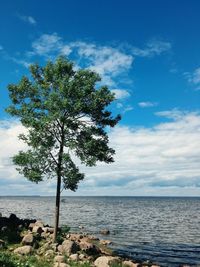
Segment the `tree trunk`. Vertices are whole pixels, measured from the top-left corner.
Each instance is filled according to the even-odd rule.
[[[60,204],[60,197],[61,181],[61,177],[62,176],[58,175],[57,180],[57,184],[56,199],[55,215],[54,233],[53,238],[53,243],[57,242],[56,241],[57,234],[58,230],[59,222]]]
[[[60,204],[61,184],[61,178],[62,162],[64,147],[64,124],[62,124],[61,130],[62,134],[61,137],[61,141],[60,146],[58,159],[57,172],[57,184],[56,199],[55,216],[54,234],[53,237],[53,244],[54,242],[55,244],[57,235],[59,223]]]

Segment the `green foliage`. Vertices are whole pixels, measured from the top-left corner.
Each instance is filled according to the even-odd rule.
[[[60,230],[57,235],[56,240],[56,242],[60,244],[65,240],[66,236],[66,234],[70,231],[70,227],[68,225],[64,225],[62,226],[61,226]]]
[[[52,267],[52,263],[51,263],[46,260],[42,258],[40,258],[40,259],[35,256],[33,256],[19,257],[7,252],[0,252],[0,266],[3,267]]]
[[[59,57],[55,63],[49,61],[43,68],[36,64],[30,66],[31,79],[24,76],[18,84],[10,84],[8,87],[10,97],[12,104],[7,108],[7,112],[14,116],[18,117],[27,129],[27,133],[19,136],[30,148],[26,151],[21,151],[13,157],[13,161],[18,167],[18,171],[31,181],[38,183],[45,178],[61,177],[64,189],[76,190],[79,182],[84,179],[84,174],[79,172],[79,168],[75,164],[71,155],[78,157],[82,163],[88,166],[93,166],[99,161],[109,163],[113,162],[113,158],[114,150],[108,146],[108,136],[105,129],[107,126],[114,127],[119,120],[121,116],[113,117],[110,111],[106,109],[110,103],[114,100],[114,96],[105,85],[97,89],[96,83],[100,81],[100,76],[94,72],[87,70],[80,70],[74,71],[72,63],[63,57]]]

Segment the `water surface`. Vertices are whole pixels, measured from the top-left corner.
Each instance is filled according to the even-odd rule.
[[[180,198],[158,197],[63,197],[61,205],[60,223],[69,225],[71,229],[77,231],[80,225],[84,227],[84,231],[97,234],[100,229],[108,228],[111,232],[109,237],[113,242],[113,248],[123,255],[125,254],[135,259],[144,260],[149,260],[162,266],[173,267],[177,267],[183,264],[189,264],[192,266],[200,266],[200,198]],[[0,211],[5,217],[14,212],[18,217],[25,218],[33,218],[40,219],[53,226],[54,218],[54,205],[55,199],[52,197],[0,197]]]

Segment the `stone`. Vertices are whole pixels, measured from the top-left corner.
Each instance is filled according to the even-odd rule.
[[[105,235],[109,235],[110,233],[111,232],[107,229],[104,229],[100,231],[100,234]]]
[[[50,249],[46,251],[44,256],[47,258],[52,258],[54,255],[54,251],[51,249]]]
[[[109,240],[100,240],[100,244],[106,246],[111,244],[112,242]]]
[[[71,267],[67,264],[65,263],[61,263],[57,262],[52,266],[55,267]]]
[[[65,257],[61,255],[57,255],[56,257],[55,255],[54,262],[63,263],[65,261]]]
[[[63,252],[63,248],[62,245],[58,245],[57,250],[58,252],[62,253]]]
[[[42,227],[38,226],[35,225],[32,230],[33,233],[37,233],[41,235],[42,231],[43,233]]]
[[[80,241],[84,236],[81,234],[69,234],[68,237],[71,241]]]
[[[32,246],[28,245],[20,247],[19,247],[14,250],[14,253],[22,255],[26,255],[31,254],[33,250]]]
[[[81,241],[79,244],[79,245],[82,251],[83,250],[86,254],[91,255],[96,255],[100,253],[100,249],[96,246],[93,244],[86,241]]]
[[[88,235],[88,239],[94,241],[99,241],[99,238],[93,235]]]
[[[119,264],[121,262],[119,258],[118,257],[108,256],[103,256],[99,257],[95,260],[94,265],[97,267],[109,267],[114,264]]]
[[[35,222],[35,226],[37,226],[43,228],[44,227],[44,223],[41,221],[39,220]]]
[[[52,234],[54,233],[54,228],[52,227],[44,227],[42,228],[44,232]]]
[[[161,267],[158,265],[151,265],[151,267]],[[189,265],[185,265],[182,267],[191,267]]]
[[[22,240],[22,244],[25,245],[33,245],[34,241],[34,237],[33,234],[29,233],[30,234],[25,235]]]
[[[28,229],[32,231],[32,230],[35,225],[35,223],[30,223],[28,227]]]
[[[83,254],[80,254],[79,257],[80,260],[83,260],[87,257]]]
[[[78,261],[79,259],[79,255],[77,254],[72,254],[68,257],[73,261]]]
[[[64,242],[63,240],[62,247],[62,253],[64,253],[69,256],[69,255],[77,253],[77,251],[81,250],[80,249],[79,245],[73,241],[69,240],[65,240]]]
[[[131,261],[123,261],[122,266],[125,267],[138,267],[139,265],[140,264],[134,263]]]

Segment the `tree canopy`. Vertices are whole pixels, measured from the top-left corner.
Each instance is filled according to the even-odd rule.
[[[8,88],[12,104],[7,108],[7,112],[14,116],[20,118],[22,125],[27,128],[27,133],[19,136],[28,146],[27,151],[21,151],[12,158],[17,167],[18,171],[31,181],[38,183],[46,178],[52,178],[56,176],[65,189],[76,190],[79,181],[83,180],[84,176],[80,171],[74,160],[77,156],[84,165],[93,166],[99,161],[109,163],[113,162],[113,158],[114,150],[109,147],[109,143],[108,135],[106,131],[107,126],[114,127],[120,119],[120,116],[113,117],[111,112],[107,108],[115,98],[114,94],[109,90],[107,86],[100,86],[97,89],[97,84],[101,79],[99,75],[91,70],[85,69],[74,70],[73,63],[63,57],[60,57],[54,62],[49,61],[46,65],[42,67],[37,64],[30,65],[30,77],[23,76],[18,84],[10,84]],[[60,186],[57,185],[57,191],[60,195]]]

